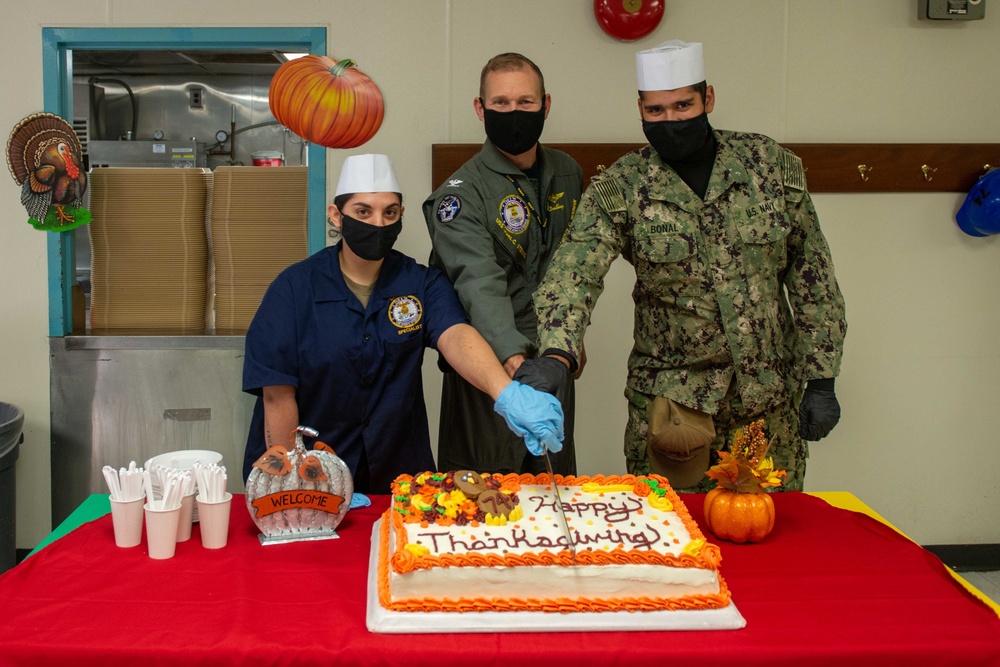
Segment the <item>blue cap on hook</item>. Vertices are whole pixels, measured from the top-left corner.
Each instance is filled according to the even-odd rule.
[[[979,179],[970,191],[961,207],[956,215],[956,220],[961,230],[972,236],[982,237],[1000,233],[1000,169],[993,169]]]

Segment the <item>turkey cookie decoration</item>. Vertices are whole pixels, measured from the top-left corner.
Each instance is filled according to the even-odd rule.
[[[82,147],[74,130],[63,118],[49,113],[38,113],[23,119],[13,128],[7,143],[7,163],[14,180],[22,187],[21,201],[30,216],[28,222],[37,229],[52,231],[68,231],[91,221],[91,213],[82,207],[82,199],[88,182],[82,159]]]
[[[261,532],[259,538],[262,544],[267,544],[337,538],[335,530],[349,509],[353,492],[353,480],[348,466],[325,443],[317,442],[312,451],[306,450],[302,438],[303,434],[313,437],[319,434],[311,428],[299,426],[295,434],[295,447],[291,452],[280,446],[270,447],[255,463],[246,485],[246,499],[248,510]]]

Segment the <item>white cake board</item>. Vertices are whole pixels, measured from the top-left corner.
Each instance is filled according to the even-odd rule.
[[[380,519],[374,523],[371,544],[369,568],[366,624],[369,632],[389,634],[406,633],[567,632],[622,631],[715,630],[732,630],[744,628],[747,623],[731,601],[725,608],[707,610],[583,612],[556,613],[537,611],[509,612],[407,612],[387,610],[379,604],[377,586]]]

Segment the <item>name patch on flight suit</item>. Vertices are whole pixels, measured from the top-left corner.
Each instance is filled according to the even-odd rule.
[[[407,295],[394,298],[390,303],[388,309],[388,316],[392,324],[400,330],[396,333],[399,335],[420,329],[422,325],[420,321],[422,317],[423,311],[421,302],[414,295]]]

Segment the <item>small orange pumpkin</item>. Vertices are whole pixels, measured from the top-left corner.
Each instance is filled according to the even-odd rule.
[[[275,118],[299,136],[311,142],[331,148],[353,148],[364,144],[377,133],[384,115],[384,102],[380,90],[370,78],[355,67],[355,63],[349,59],[338,61],[326,56],[308,55],[284,63],[273,76],[269,92],[269,106]]]
[[[713,534],[720,538],[739,543],[760,541],[773,529],[775,521],[775,511],[772,499],[767,493],[739,493],[720,487],[710,490],[705,498],[704,513],[706,524]]]

